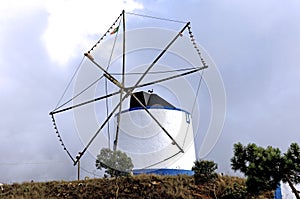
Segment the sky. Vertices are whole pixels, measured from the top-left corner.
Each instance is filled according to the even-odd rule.
[[[84,0],[66,1],[14,0],[8,1],[0,0],[0,105],[1,109],[0,132],[0,182],[7,183],[28,181],[65,180],[73,180],[77,178],[77,172],[58,142],[48,114],[55,106],[83,53],[92,46],[99,35],[103,34],[123,9],[130,12],[175,19],[192,22],[193,32],[198,43],[207,51],[219,70],[224,84],[226,95],[226,113],[225,122],[219,139],[212,150],[205,158],[217,162],[220,172],[227,174],[235,174],[230,168],[230,160],[234,143],[240,142],[244,144],[253,143],[262,146],[270,146],[278,147],[284,152],[292,142],[300,142],[298,126],[300,115],[300,94],[298,84],[300,77],[299,62],[300,44],[300,12],[299,14],[300,2],[296,0],[285,1],[281,0],[247,0],[243,1],[233,0],[195,0],[177,1],[157,0],[145,1],[131,0],[123,1],[119,0],[109,1]],[[83,171],[82,176],[93,176],[96,172],[93,166],[84,165],[88,172]],[[78,137],[70,135],[70,143],[80,143]],[[82,146],[71,145],[76,149]]]

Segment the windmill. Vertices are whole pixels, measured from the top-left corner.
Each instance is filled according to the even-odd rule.
[[[194,98],[189,101],[190,111],[174,105],[163,97],[166,93],[155,93],[160,89],[152,88],[158,85],[162,85],[167,82],[173,84],[175,80],[183,90],[189,86],[182,79],[193,74],[198,74],[195,94],[197,97],[202,78],[201,73],[207,66],[192,33],[190,22],[185,22],[143,15],[122,12],[101,38],[85,53],[79,68],[83,66],[97,70],[91,73],[96,80],[88,84],[82,83],[81,79],[77,76],[77,91],[72,98],[61,104],[59,102],[56,108],[50,113],[56,133],[62,146],[75,166],[85,154],[94,147],[97,151],[101,146],[124,151],[133,159],[136,173],[143,172],[150,172],[154,170],[169,169],[183,172],[190,169],[195,159],[195,151],[192,113],[196,105],[196,96],[181,96],[176,94],[176,98]],[[95,105],[98,101],[101,107],[101,119],[96,117],[97,128],[92,129],[88,137],[84,142],[84,148],[75,156],[69,151],[62,139],[62,132],[57,128],[56,115],[73,110],[78,117],[85,120],[85,128],[89,129],[90,118],[83,116],[82,108],[88,107],[88,112],[95,109]],[[180,24],[180,28],[175,31],[166,31],[166,34],[162,34],[161,30],[150,28],[127,31],[125,15],[151,19]],[[196,56],[197,61],[176,61],[172,64],[188,65],[190,67],[180,67],[174,68],[166,66],[165,62],[174,59],[174,45],[181,49],[183,43],[189,44],[188,52]],[[151,45],[146,50],[153,48],[153,44],[160,43],[163,47],[158,48],[148,56],[142,55],[131,56],[137,47],[135,47],[136,43],[143,45]],[[131,69],[128,63],[135,59],[147,60],[150,56],[152,61]],[[94,95],[96,87],[101,89],[102,95],[95,97],[83,94],[94,86]],[[167,39],[163,39],[147,42],[148,38],[166,35]],[[107,37],[114,37],[108,41]],[[163,59],[164,63],[158,63]],[[71,101],[74,105],[69,105]],[[76,122],[80,123],[79,118]]]

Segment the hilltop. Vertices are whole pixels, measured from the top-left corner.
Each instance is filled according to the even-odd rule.
[[[266,193],[260,196],[249,196],[245,190],[245,179],[236,177],[226,176],[219,176],[217,180],[213,183],[199,185],[195,185],[193,177],[184,175],[174,176],[146,175],[139,175],[137,176],[122,177],[117,179],[113,178],[109,178],[93,179],[77,181],[62,181],[40,182],[28,182],[20,184],[16,183],[9,185],[3,185],[3,191],[0,190],[0,198],[20,198],[24,199],[35,198],[100,198],[108,199],[119,198],[179,198],[185,199],[187,198],[208,199],[216,198],[221,199],[244,198],[274,198],[273,193]]]

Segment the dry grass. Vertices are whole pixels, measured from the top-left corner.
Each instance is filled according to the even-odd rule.
[[[178,198],[187,199],[191,198],[206,199],[221,198],[225,199],[228,198],[233,199],[232,194],[244,193],[245,180],[241,178],[226,176],[221,176],[213,183],[201,185],[195,185],[193,176],[184,176],[186,175],[172,176],[147,175],[138,175],[140,176],[124,177],[116,179],[93,179],[82,181],[74,181],[70,182],[60,181],[56,181],[40,183],[23,183],[21,184],[15,183],[11,185],[4,185],[4,191],[0,193],[0,198],[18,199],[47,198],[101,198],[105,199],[122,198],[149,198]],[[264,195],[255,197],[240,195],[240,198],[262,198],[273,198],[272,192],[271,195]]]

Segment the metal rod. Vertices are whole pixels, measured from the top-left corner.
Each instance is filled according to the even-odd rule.
[[[79,182],[80,178],[80,160],[78,160],[78,179],[77,179]]]
[[[139,88],[147,86],[158,83],[169,80],[177,78],[183,76],[197,72],[206,68],[209,68],[206,66],[202,67],[200,67],[196,69],[192,70],[188,72],[183,73],[176,75],[172,76],[162,79],[150,82],[143,84],[141,84],[139,85],[126,88],[127,89],[132,89]]]
[[[85,56],[89,58],[90,60],[91,61],[101,70],[104,72],[104,76],[117,86],[120,88],[124,87],[123,86],[123,85],[105,70],[101,65],[97,63],[94,59],[89,53],[85,53]]]
[[[127,98],[129,94],[126,94],[122,99],[115,107],[111,112],[106,119],[99,128],[94,135],[90,140],[83,150],[80,153],[79,151],[79,155],[76,157],[76,161],[74,163],[75,166],[77,163],[89,147],[104,127],[113,115],[115,111],[119,108],[120,104]]]
[[[101,100],[115,95],[119,93],[119,91],[113,93],[111,93],[107,95],[103,96],[90,100],[74,105],[66,108],[55,111],[50,112],[49,115],[53,115],[57,113],[63,112],[68,110],[82,106],[87,104]]]
[[[172,143],[176,145],[179,148],[180,152],[184,153],[184,151],[175,140],[168,132],[160,123],[152,114],[142,102],[136,97],[134,93],[131,93],[131,96],[133,96],[143,108],[148,114],[158,125],[165,133],[172,141]]]
[[[188,22],[181,30],[171,41],[162,51],[156,58],[152,63],[147,69],[144,73],[139,79],[136,83],[134,87],[135,87],[143,80],[146,75],[156,63],[165,53],[170,47],[177,39],[181,34],[182,36],[183,31],[189,26],[190,22]]]
[[[120,89],[120,102],[119,110],[117,118],[117,123],[116,134],[114,142],[113,149],[115,151],[117,149],[118,139],[119,134],[120,122],[122,107],[122,99],[124,87],[125,77],[125,51],[126,53],[125,42],[125,13],[124,9],[122,13],[123,15],[123,51],[122,58],[123,56],[122,63],[122,85],[123,85]]]

